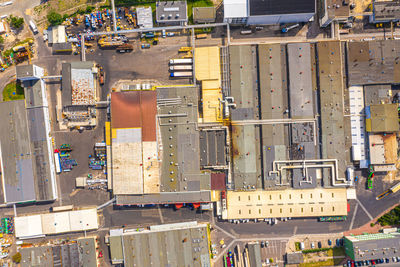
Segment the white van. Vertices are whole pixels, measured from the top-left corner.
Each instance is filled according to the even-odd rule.
[[[31,19],[29,22],[29,25],[33,33],[36,34],[38,33],[38,30],[35,24]]]

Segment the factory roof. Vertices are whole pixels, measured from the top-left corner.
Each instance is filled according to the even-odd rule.
[[[71,69],[70,71],[71,77],[72,101],[72,105],[94,105],[96,98],[96,82],[94,70],[93,71],[94,65],[94,61],[88,61],[86,62],[71,62]]]
[[[240,18],[247,17],[247,11],[248,1],[246,0],[224,0],[223,2],[224,14],[224,18]]]
[[[259,119],[259,110],[257,86],[257,72],[253,70],[257,67],[256,47],[248,45],[242,46],[231,46],[229,50],[231,79],[231,96],[235,98],[236,108],[230,110],[232,122],[237,121]],[[255,125],[237,125],[232,126],[232,145],[233,167],[233,178],[236,189],[250,189],[252,190],[261,186],[261,163],[259,159],[260,149],[259,150],[260,142],[253,142],[258,136],[258,132]]]
[[[157,95],[156,91],[126,91],[122,92],[113,92],[111,95],[111,126],[113,129],[122,128],[142,128],[142,141],[156,141],[156,123],[157,105],[156,101]]]
[[[199,131],[196,125],[198,118],[197,104],[198,100],[197,86],[170,86],[166,87],[157,87],[158,115],[162,142],[162,158],[161,183],[160,188],[161,192],[193,192],[205,190],[210,190],[210,174],[200,170],[200,152]],[[164,105],[170,99],[180,99],[174,104]]]
[[[77,241],[80,253],[80,264],[81,266],[90,267],[96,267],[98,266],[97,262],[96,247],[96,240],[93,236],[88,238],[79,238]]]
[[[264,191],[250,191],[246,192],[232,191],[227,191],[227,217],[223,219],[244,219],[265,218],[288,217],[309,217],[332,216],[340,216],[347,215],[347,196],[345,188],[336,188],[328,189],[317,188],[313,189],[292,189]]]
[[[48,213],[25,216],[19,216],[14,218],[15,232],[16,237],[20,239],[25,239],[38,237],[46,235],[60,234],[62,233],[84,231],[97,229],[98,227],[97,208],[85,209],[62,212]]]
[[[377,105],[372,105],[366,108],[366,130],[369,132],[395,132],[399,131],[398,108],[398,104],[379,104]]]
[[[124,261],[123,249],[122,242],[122,236],[118,235],[119,236],[110,236],[109,239],[110,245],[109,243],[110,251],[110,256],[112,264],[122,264]]]
[[[348,42],[348,51],[347,55],[348,61],[349,85],[383,84],[387,84],[400,83],[400,66],[399,62],[400,56],[400,40],[388,40],[360,41]]]
[[[398,145],[395,132],[394,134],[369,134],[369,143],[370,163],[374,165],[377,164],[396,164],[397,160],[397,153]]]
[[[200,131],[200,163],[201,167],[225,166],[227,165],[226,158],[226,148],[227,144],[226,139],[226,132],[223,128],[222,130],[212,130]]]
[[[332,19],[339,18],[346,19],[349,17],[350,11],[350,5],[348,4],[342,4],[345,2],[342,0],[324,0],[326,9],[325,10],[328,14],[328,19]],[[344,0],[347,1],[349,0]]]
[[[220,81],[221,77],[220,56],[220,48],[216,46],[206,47],[195,48],[195,71],[196,79],[201,81],[206,80],[216,80]]]
[[[156,19],[157,23],[182,22],[186,22],[188,20],[187,13],[187,2],[185,1],[160,1],[156,3]]]
[[[312,13],[316,12],[316,0],[303,0],[300,5],[296,0],[249,0],[250,10],[250,16],[272,15],[289,14]]]
[[[53,254],[52,247],[48,246],[39,246],[37,247],[33,247],[23,248],[20,250],[21,256],[21,261],[20,266],[23,267],[51,267],[55,266],[54,262],[53,261]]]
[[[287,84],[286,50],[285,45],[279,44],[260,44],[258,47],[258,58],[259,66],[258,70],[260,79],[260,93],[261,119],[283,119],[285,113],[288,108]],[[264,168],[264,183],[266,187],[274,186],[277,182],[275,181],[276,175],[270,176],[268,172],[272,170],[272,162],[275,160],[286,160],[286,145],[287,135],[284,124],[266,124],[262,126],[262,136]]]
[[[224,173],[211,173],[211,190],[225,190],[226,188],[226,174]]]
[[[210,261],[207,225],[200,225],[195,222],[189,222],[187,223],[169,224],[152,227],[148,230],[140,232],[126,232],[122,234],[122,243],[124,259],[124,266],[128,267],[139,266],[168,266],[166,265],[178,266],[211,267]],[[120,249],[114,250],[111,246],[117,245],[119,248],[118,242],[111,242],[110,249],[120,255]],[[114,254],[111,254],[111,258],[114,258]]]
[[[400,234],[390,234],[378,233],[376,234],[366,234],[355,236],[345,236],[344,240],[345,244],[345,248],[346,254],[350,256],[353,260],[357,261],[362,260],[368,260],[380,258],[391,258],[394,256],[400,256],[400,252],[397,250],[400,246]]]
[[[34,65],[30,64],[31,65],[17,65],[16,68],[16,74],[17,78],[31,77],[34,76]]]
[[[7,203],[31,201],[36,200],[34,173],[33,155],[31,153],[27,115],[25,108],[25,104],[24,100],[16,100],[18,101],[2,102],[0,105],[0,116],[2,120],[8,122],[7,127],[0,127],[1,161],[1,167],[4,192],[2,192],[3,196],[3,201]]]
[[[57,43],[53,44],[52,49],[53,54],[58,53],[65,53],[72,52],[72,43],[70,42],[66,42],[62,43]]]
[[[293,43],[287,45],[289,70],[289,84],[290,114],[291,118],[309,118],[314,116],[313,92],[312,83],[312,77],[311,54],[310,43]]]
[[[178,192],[172,192],[156,194],[132,195],[116,195],[116,204],[119,205],[145,204],[162,204],[183,203],[206,202],[211,202],[211,196],[210,191],[204,191]],[[207,180],[209,176],[205,176]],[[202,179],[201,176],[197,178]]]
[[[206,23],[215,22],[216,18],[216,11],[215,7],[211,6],[213,7],[193,7],[193,19],[194,23]]]
[[[347,165],[346,164],[345,134],[344,129],[346,128],[343,113],[344,112],[343,79],[342,45],[340,41],[328,41],[326,42],[319,42],[317,45],[318,51],[320,86],[321,90],[319,90],[320,95],[321,117],[322,151],[322,158],[331,159],[338,159],[340,173],[344,173]]]
[[[48,43],[50,44],[65,43],[67,42],[66,37],[65,26],[63,25],[59,25],[55,26],[52,26],[48,31]]]
[[[152,11],[151,7],[138,7],[137,9],[136,7],[137,19],[137,25],[141,28],[153,28],[153,22]]]
[[[160,182],[159,178],[160,164],[158,155],[158,151],[156,127],[156,115],[157,111],[155,91],[125,91],[123,92],[114,92],[111,96],[111,132],[112,144],[111,148],[112,158],[112,184],[114,194],[131,194],[158,193],[160,190]]]
[[[392,92],[390,84],[381,84],[379,85],[365,85],[364,87],[365,103],[366,106],[377,104],[387,104],[391,103],[391,96]]]
[[[372,20],[374,23],[385,22],[394,21],[398,21],[400,18],[400,1],[398,0],[394,0],[392,1],[373,1],[373,13]]]

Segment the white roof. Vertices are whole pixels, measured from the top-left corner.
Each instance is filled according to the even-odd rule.
[[[16,217],[14,219],[14,223],[15,233],[16,237],[26,237],[41,236],[43,235],[42,228],[42,220],[41,215],[34,215],[30,216]]]
[[[366,139],[365,130],[364,107],[364,101],[363,86],[352,86],[349,88],[350,106],[350,113],[351,115],[350,119],[351,123],[352,145],[352,156],[353,160],[358,161],[365,160],[367,159],[365,137]]]
[[[138,7],[137,9],[136,7],[137,19],[137,23],[140,28],[153,28],[153,24],[152,11],[151,7]]]
[[[224,0],[224,18],[240,18],[247,17],[247,0]]]
[[[96,207],[91,209],[77,210],[72,211],[58,212],[35,215],[15,217],[15,233],[17,238],[24,239],[35,236],[55,234],[59,234],[69,232],[74,232],[98,229],[98,222],[97,211]]]

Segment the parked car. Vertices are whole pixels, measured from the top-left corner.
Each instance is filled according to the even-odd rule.
[[[164,28],[162,31],[162,38],[166,38],[166,32]]]

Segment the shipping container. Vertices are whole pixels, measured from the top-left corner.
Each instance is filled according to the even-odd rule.
[[[170,66],[170,70],[172,71],[179,70],[192,70],[193,68],[193,66],[191,65],[176,65],[174,66]]]
[[[181,78],[192,77],[193,75],[193,73],[191,72],[174,72],[170,74],[170,77],[177,78]]]
[[[181,64],[192,64],[193,62],[192,58],[184,58],[182,59],[170,59],[170,65]]]

